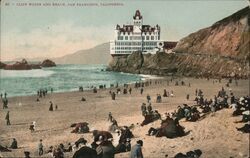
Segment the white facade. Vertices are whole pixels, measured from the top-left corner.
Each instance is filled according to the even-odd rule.
[[[160,39],[160,29],[159,25],[152,27],[149,25],[143,25],[143,19],[141,15],[139,10],[138,9],[133,17],[133,25],[125,25],[121,26],[117,25],[114,32],[115,33],[113,41],[110,41],[110,54],[113,55],[126,55],[136,51],[141,51],[144,53],[156,53],[159,49],[163,47],[163,43]]]

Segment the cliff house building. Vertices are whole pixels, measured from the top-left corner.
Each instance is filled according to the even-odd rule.
[[[143,24],[143,18],[139,10],[136,10],[135,14],[133,17],[133,25],[125,25],[121,26],[117,24],[114,31],[114,40],[110,41],[110,53],[112,56],[121,55],[128,55],[134,52],[139,51],[143,52],[144,54],[148,53],[155,54],[156,52],[161,50],[164,46],[164,42],[160,40],[160,26],[157,24],[156,26],[144,25]]]

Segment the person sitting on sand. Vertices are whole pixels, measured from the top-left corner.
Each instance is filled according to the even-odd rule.
[[[97,88],[95,87],[94,86],[93,93],[97,93]]]
[[[53,111],[53,104],[51,100],[50,103],[49,111]]]
[[[171,92],[170,96],[173,97],[174,97],[174,94],[172,89]]]
[[[63,150],[60,146],[60,145],[54,149],[53,153],[53,157],[56,158],[64,158],[64,155]]]
[[[83,97],[82,97],[81,101],[83,101],[83,102],[87,100]]]
[[[81,146],[79,150],[78,150],[74,153],[73,158],[97,158],[97,155],[96,150],[93,149],[87,146],[86,147],[87,139],[86,141],[83,137],[83,141],[80,143],[80,147]]]
[[[30,152],[28,151],[24,151],[25,158],[32,158],[30,156]]]
[[[142,148],[143,144],[143,141],[142,140],[138,140],[135,145],[131,148],[131,153],[130,158],[143,158]]]
[[[18,148],[16,139],[14,137],[10,147],[12,149],[17,149]]]
[[[73,149],[71,143],[68,143],[68,148],[64,150],[66,151],[64,152],[72,152]]]
[[[168,97],[166,89],[164,89],[164,92],[163,97]]]

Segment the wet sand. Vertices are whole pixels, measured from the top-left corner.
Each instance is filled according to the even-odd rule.
[[[153,109],[159,111],[162,115],[166,112],[174,111],[178,105],[186,104],[193,105],[195,96],[195,89],[202,89],[204,93],[205,98],[211,99],[223,86],[228,93],[230,87],[236,96],[244,96],[249,95],[249,80],[239,80],[237,87],[234,81],[229,87],[224,86],[228,80],[222,80],[221,84],[217,81],[213,84],[213,80],[185,78],[175,80],[183,80],[186,84],[190,83],[192,87],[184,86],[175,86],[175,81],[169,82],[168,86],[166,80],[162,80],[162,84],[155,84],[152,80],[152,85],[145,87],[143,95],[140,94],[140,90],[133,87],[132,94],[118,94],[115,101],[111,100],[109,89],[103,90],[98,90],[98,94],[91,91],[57,93],[49,94],[44,98],[40,99],[40,102],[36,102],[37,96],[14,97],[9,99],[9,109],[1,109],[0,112],[0,122],[1,126],[0,131],[0,144],[4,146],[9,146],[13,138],[17,139],[19,148],[10,152],[2,152],[1,155],[5,157],[17,157],[24,156],[23,151],[31,151],[31,157],[38,156],[37,148],[39,140],[43,138],[43,143],[45,147],[45,151],[52,145],[57,145],[61,143],[66,144],[69,142],[74,142],[82,136],[87,139],[89,144],[93,141],[92,134],[75,134],[70,132],[74,129],[69,125],[79,122],[88,122],[91,129],[104,130],[108,130],[109,122],[107,121],[109,112],[111,111],[119,126],[135,124],[135,128],[132,131],[135,136],[131,142],[133,146],[138,139],[144,140],[143,153],[145,158],[149,158],[158,157],[156,158],[167,157],[173,157],[176,153],[199,149],[203,152],[202,157],[210,158],[219,157],[249,157],[249,135],[237,131],[235,127],[242,127],[243,123],[233,123],[241,119],[241,117],[231,117],[233,109],[226,109],[216,112],[214,116],[209,115],[203,120],[196,122],[187,122],[181,119],[180,124],[185,127],[185,131],[190,131],[189,135],[173,139],[169,139],[164,137],[159,138],[145,135],[150,127],[160,127],[160,121],[156,121],[147,125],[142,127],[139,125],[143,120],[140,109],[141,103],[146,101],[147,93],[151,96]],[[163,94],[164,88],[168,91],[174,90],[174,97],[163,97],[162,103],[156,103],[156,94]],[[58,111],[49,112],[49,101],[53,101],[54,105],[58,104]],[[8,110],[10,111],[10,116],[11,126],[6,126],[5,116]],[[29,127],[32,121],[36,121],[36,131],[31,134]],[[130,153],[126,153],[118,154],[114,157],[129,157]],[[190,101],[186,100],[186,94],[190,94]],[[86,98],[86,102],[80,102],[82,97]],[[71,157],[73,153],[67,153],[66,156]],[[43,156],[48,157],[48,155]]]

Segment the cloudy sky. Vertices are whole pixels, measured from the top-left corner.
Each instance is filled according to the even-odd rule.
[[[138,8],[143,16],[143,23],[153,25],[159,24],[161,27],[161,40],[178,40],[185,36],[202,28],[210,26],[215,22],[247,6],[249,1],[245,0],[156,0],[122,0],[124,1],[114,0],[112,1],[106,0],[32,0],[1,0],[1,47],[0,57],[2,61],[15,59],[18,58],[57,57],[72,53],[82,49],[87,49],[99,44],[112,40],[114,34],[113,31],[116,24],[128,24],[132,23],[132,16]]]

